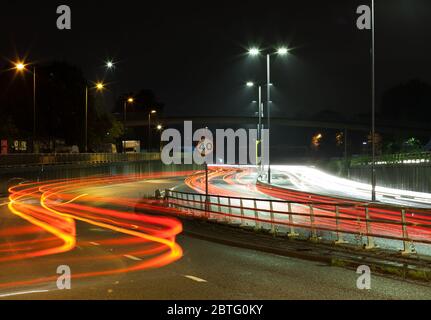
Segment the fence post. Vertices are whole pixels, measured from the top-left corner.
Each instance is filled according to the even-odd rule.
[[[218,213],[223,213],[220,211],[222,211],[221,207],[220,196],[217,196],[217,209]],[[220,214],[217,214],[215,217],[216,220],[218,220],[220,216]]]
[[[348,242],[346,241],[344,241],[342,233],[340,231],[339,211],[339,205],[337,205],[335,206],[336,220],[336,231],[337,239],[335,242],[335,244],[344,244]]]
[[[315,220],[313,204],[311,203],[309,206],[310,214],[310,218],[311,230],[312,234],[310,240],[314,242],[317,242],[318,240],[317,234],[315,226]]]
[[[241,197],[240,201],[240,205],[241,217],[241,225],[242,227],[245,226],[244,219],[244,209],[243,200]]]
[[[257,230],[261,229],[261,225],[259,221],[258,222],[259,218],[259,213],[257,209],[258,209],[257,206],[257,201],[258,200],[254,199],[254,206],[255,220],[256,218],[255,223],[255,229]]]
[[[288,237],[293,238],[299,236],[299,234],[295,232],[294,226],[294,222],[292,212],[292,205],[290,201],[288,204],[289,220],[290,228],[290,232],[288,233]]]
[[[414,253],[414,250],[412,250],[411,245],[411,241],[408,240],[408,234],[406,222],[406,210],[402,208],[401,213],[402,222],[403,242],[403,247],[402,255],[408,255]]]
[[[274,214],[273,209],[273,203],[274,202],[270,201],[270,211],[271,225],[271,229],[270,233],[274,235],[276,234],[276,230]]]
[[[366,217],[366,222],[367,240],[367,246],[364,248],[370,250],[370,249],[374,249],[376,247],[374,243],[374,238],[371,236],[370,235],[372,232],[370,218],[369,212],[369,208],[367,205],[365,209]]]
[[[228,214],[231,215],[232,213],[231,203],[231,199],[232,198],[228,197]],[[225,216],[226,220],[226,223],[229,223],[231,219],[231,217],[227,215]]]

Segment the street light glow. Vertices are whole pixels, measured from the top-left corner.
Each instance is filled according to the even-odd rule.
[[[260,51],[258,48],[252,48],[249,50],[249,54],[252,56],[256,56],[259,55]]]
[[[99,90],[99,91],[104,89],[105,87],[105,86],[102,82],[98,82],[96,85],[96,89]]]
[[[128,98],[127,101],[129,103],[133,103],[134,102],[134,98]]]
[[[254,83],[252,82],[247,82],[246,85],[248,87],[253,87],[254,85]]]
[[[288,49],[286,47],[282,47],[278,49],[277,53],[280,55],[287,55],[288,53]]]
[[[155,110],[151,110],[151,114],[156,114],[158,112]]]
[[[21,71],[25,70],[25,64],[21,62],[17,62],[16,64],[15,62],[15,68],[17,71]]]
[[[158,124],[160,125],[157,125],[157,130],[160,130],[158,131],[162,130],[163,126],[162,128],[162,125]]]
[[[108,69],[112,69],[114,67],[114,63],[112,61],[108,61],[106,62],[106,66]]]

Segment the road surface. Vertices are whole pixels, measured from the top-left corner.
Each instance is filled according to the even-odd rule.
[[[156,217],[165,221],[141,221],[141,216],[134,213],[135,208],[141,201],[143,195],[150,194],[157,188],[166,188],[180,185],[185,178],[171,177],[139,177],[91,181],[86,184],[52,182],[49,187],[37,187],[41,193],[16,200],[15,209],[27,214],[25,204],[31,206],[32,218],[48,221],[60,231],[63,241],[55,239],[56,232],[35,225],[6,206],[1,206],[0,298],[5,299],[431,299],[431,290],[429,286],[387,278],[376,275],[372,277],[372,288],[369,292],[356,289],[357,274],[353,271],[316,263],[208,242],[177,234],[178,221],[162,216]],[[56,269],[61,265],[69,266],[72,273],[72,290],[58,290]],[[52,221],[35,213],[38,206],[42,213],[46,210],[62,211],[77,216],[70,221],[67,215],[58,220]],[[143,241],[139,232],[145,232],[155,237]],[[98,216],[99,209],[108,210],[109,218]],[[148,216],[150,207],[140,207]],[[67,235],[72,235],[74,240],[70,242]],[[153,228],[152,223],[158,224],[158,228]],[[129,235],[123,228],[132,231]],[[79,209],[79,215],[74,210]]]

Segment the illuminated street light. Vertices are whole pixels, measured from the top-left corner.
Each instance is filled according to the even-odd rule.
[[[89,90],[88,85],[86,85],[85,90],[85,151],[87,154],[88,150],[88,88]],[[97,91],[101,91],[105,88],[105,84],[102,82],[97,82],[94,87],[96,90]]]
[[[109,61],[106,62],[106,68],[108,69],[112,69],[114,67],[114,63],[113,62],[109,60]]]
[[[15,69],[18,71],[24,71],[25,69],[25,64],[21,62],[17,62],[16,64],[15,62]]]
[[[95,86],[98,91],[100,91],[104,89],[105,87],[104,83],[100,82],[96,83],[96,86]]]
[[[162,125],[158,124],[160,125],[157,125],[157,130],[161,131],[163,129]]]
[[[282,47],[278,49],[277,54],[282,55],[287,55],[288,53],[288,49],[286,47]]]
[[[257,130],[256,151],[256,165],[260,165],[261,164],[260,160],[261,158],[259,155],[259,149],[261,145],[262,135],[262,120],[263,114],[262,93],[262,85],[258,83],[258,101],[253,101],[253,103],[258,103],[258,121]],[[246,86],[250,88],[255,86],[256,85],[252,82],[248,82]]]
[[[259,55],[260,51],[259,49],[254,47],[253,49],[252,47],[249,51],[249,55],[254,56],[255,56]]]
[[[37,67],[33,66],[33,72],[32,70],[33,78],[33,134],[32,151],[34,154],[35,150],[36,128],[36,68]],[[14,63],[16,72],[23,72],[27,70],[26,68],[26,64],[22,61],[18,61]]]
[[[148,114],[148,152],[152,151],[151,150],[151,116],[152,114],[156,114],[157,112],[157,111],[153,109],[154,110],[151,110]]]
[[[124,116],[123,119],[124,123],[123,124],[124,128],[123,145],[123,153],[126,153],[126,144],[125,146],[126,131],[127,125],[126,127],[127,115],[127,106],[128,102],[130,104],[134,103],[134,98],[132,97],[130,97],[125,99],[124,98],[123,115]]]
[[[270,59],[271,55],[275,55],[276,54],[280,56],[286,56],[289,51],[287,47],[281,47],[276,51],[271,53],[267,53],[266,55],[267,61],[267,115],[268,113],[267,120],[267,128],[269,133],[270,131],[270,124],[271,124],[270,120],[271,100],[270,98],[271,94],[271,90],[272,84],[270,80],[270,74],[271,76],[270,69]],[[272,183],[271,182],[271,166],[270,157],[269,152],[270,154],[270,149],[269,147],[268,154],[268,184]],[[256,48],[251,48],[248,53],[252,56],[256,56],[260,54],[260,50],[259,49],[255,47]]]

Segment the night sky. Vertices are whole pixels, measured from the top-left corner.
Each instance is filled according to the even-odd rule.
[[[99,1],[5,1],[1,2],[0,25],[0,53],[3,59],[27,55],[29,61],[66,60],[81,67],[89,80],[105,79],[110,82],[111,95],[145,88],[152,89],[166,106],[166,115],[254,115],[252,100],[256,100],[255,92],[243,87],[247,80],[261,81],[265,79],[265,59],[251,59],[243,54],[250,45],[271,48],[286,43],[292,50],[288,58],[274,60],[273,69],[274,94],[274,115],[306,117],[326,109],[352,114],[370,112],[370,32],[356,29],[356,7],[369,1],[334,0],[322,1],[192,1],[134,1],[126,0],[113,2]],[[431,84],[430,60],[431,52],[431,4],[429,0],[376,0],[377,82],[378,99],[385,90],[409,79],[419,78]],[[62,4],[68,4],[72,10],[72,31],[56,29],[56,7]],[[117,63],[115,72],[106,74],[103,67],[104,59],[112,57]]]

